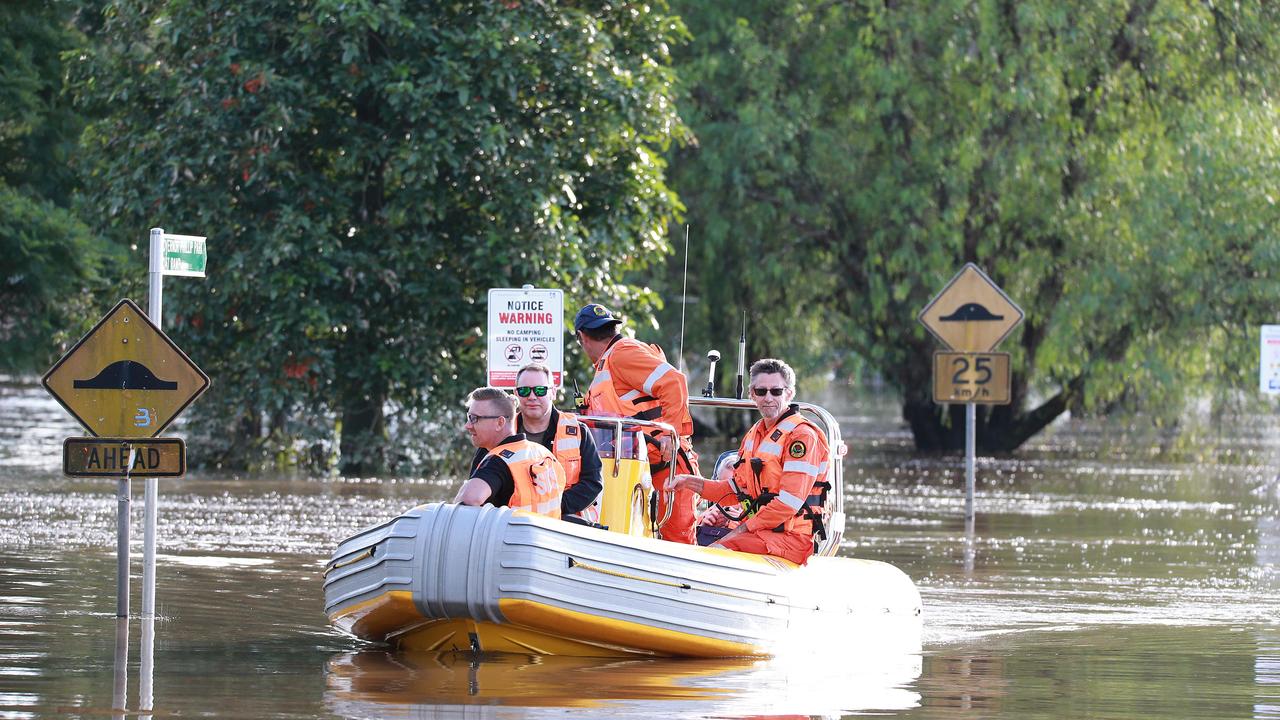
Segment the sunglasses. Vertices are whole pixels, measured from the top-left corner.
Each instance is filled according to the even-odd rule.
[[[757,397],[763,397],[770,394],[776,397],[780,397],[786,392],[786,388],[781,388],[777,387],[771,388],[766,388],[752,387],[753,394]]]
[[[548,386],[523,386],[516,388],[516,392],[519,397],[525,398],[529,397],[531,393],[538,397],[543,397],[547,395],[549,389]]]

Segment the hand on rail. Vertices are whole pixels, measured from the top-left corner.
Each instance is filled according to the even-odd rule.
[[[660,459],[662,462],[671,463],[673,460],[673,453],[674,445],[672,437],[666,434],[662,434],[659,439],[659,449]]]
[[[677,474],[668,479],[665,490],[672,491],[683,489],[688,489],[692,490],[696,493],[701,494],[705,483],[705,479],[697,475],[687,474]]]

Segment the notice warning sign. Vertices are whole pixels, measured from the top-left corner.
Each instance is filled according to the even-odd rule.
[[[527,287],[519,289],[490,289],[487,332],[488,384],[495,387],[515,387],[516,371],[528,363],[542,363],[551,369],[553,382],[557,387],[562,384],[564,335],[563,291],[556,289],[539,289]]]

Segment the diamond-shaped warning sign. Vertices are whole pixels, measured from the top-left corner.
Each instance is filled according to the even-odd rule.
[[[956,351],[981,353],[993,350],[1023,319],[1024,313],[985,273],[972,263],[968,263],[921,312],[918,319],[932,333],[949,348]]]
[[[43,384],[50,394],[93,435],[115,437],[152,437],[161,432],[209,385],[209,379],[130,299],[123,299],[87,334],[45,374]]]

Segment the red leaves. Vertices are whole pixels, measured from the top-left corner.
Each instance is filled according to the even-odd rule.
[[[262,73],[259,74],[245,82],[243,85],[243,89],[250,94],[255,94],[264,86],[264,77]]]
[[[282,363],[282,369],[286,377],[292,379],[300,379],[305,377],[310,367],[314,361],[314,358],[296,358],[291,355]]]
[[[240,102],[235,98],[224,98],[221,102],[221,107],[225,110],[229,110],[235,107]]]
[[[233,76],[238,76],[241,71],[241,65],[238,63],[231,63],[229,67],[230,67],[230,71]]]

